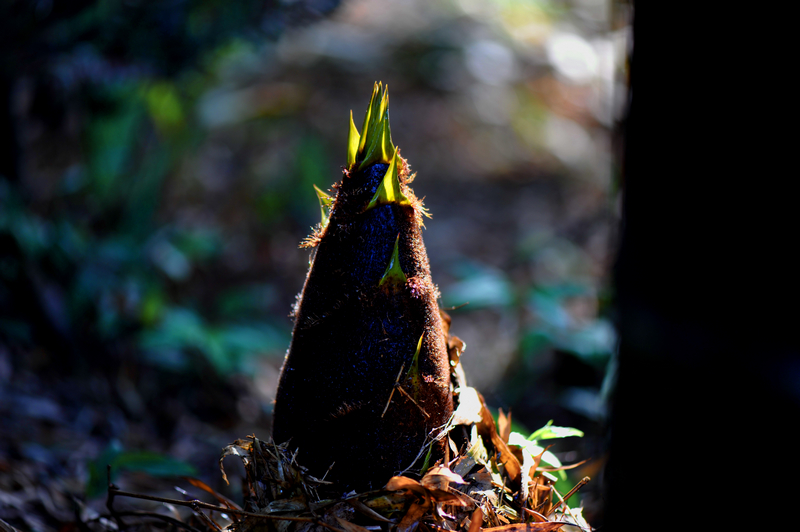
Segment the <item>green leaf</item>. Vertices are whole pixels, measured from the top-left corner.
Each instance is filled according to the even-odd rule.
[[[365,116],[362,128],[362,134],[359,141],[358,150],[359,154],[363,153],[367,142],[368,133],[372,132],[374,128],[375,116],[378,112],[378,102],[377,97],[381,90],[381,83],[375,81],[371,97]]]
[[[313,185],[317,195],[320,204],[321,216],[321,224],[323,228],[326,227],[329,221],[330,212],[333,204],[333,197],[323,191],[315,185]]]
[[[421,349],[422,342],[424,337],[424,331],[418,342],[406,378],[411,380],[411,385],[414,396],[417,400],[422,380],[419,369],[419,356]]]
[[[165,455],[149,451],[123,451],[119,443],[115,442],[109,445],[98,458],[89,464],[89,479],[86,490],[88,498],[96,497],[104,492],[107,487],[107,466],[111,466],[111,480],[116,479],[121,471],[146,473],[156,477],[170,477],[195,476],[199,473],[192,465]]]
[[[191,465],[176,459],[150,451],[131,451],[121,453],[112,464],[112,468],[119,468],[120,470],[142,472],[158,477],[192,476],[197,474],[197,470]]]
[[[399,234],[398,234],[389,263],[385,272],[379,282],[379,286],[383,286],[387,282],[392,285],[402,285],[408,280],[400,265],[399,256]]]
[[[420,474],[423,475],[427,472],[430,466],[430,461],[432,454],[433,449],[433,445],[430,445],[427,452],[421,468],[420,470]]]
[[[529,441],[534,441],[547,439],[564,438],[574,436],[581,437],[585,436],[583,432],[574,428],[568,427],[552,426],[553,420],[550,420],[545,426],[532,433],[527,439]]]
[[[158,128],[162,131],[173,129],[184,125],[185,115],[181,103],[181,98],[175,85],[167,82],[157,82],[145,89],[144,99],[151,117]]]
[[[262,323],[255,325],[229,323],[223,326],[213,326],[207,323],[195,311],[184,308],[164,309],[160,322],[153,328],[142,332],[140,336],[140,345],[148,359],[162,366],[177,370],[184,370],[190,360],[182,354],[188,350],[197,350],[209,361],[220,374],[225,374],[240,370],[251,357],[275,351],[285,344],[286,339],[277,329]]]
[[[114,100],[119,105],[113,112],[93,114],[85,128],[85,140],[87,148],[85,155],[89,191],[101,205],[105,205],[126,192],[124,177],[129,173],[133,155],[133,147],[137,145],[136,141],[146,112],[141,99],[134,88],[128,87],[120,92]]]
[[[456,306],[469,303],[465,310],[474,310],[493,307],[506,308],[515,304],[516,295],[513,284],[502,271],[480,264],[463,261],[457,268],[456,275],[460,280],[443,290],[444,306]]]
[[[394,155],[386,172],[373,197],[365,209],[368,210],[381,204],[390,203],[396,203],[402,205],[410,205],[410,201],[401,191],[398,171],[399,161],[398,151],[396,149]]]
[[[348,138],[347,159],[347,168],[350,169],[355,165],[357,155],[361,139],[361,137],[354,123],[353,118],[352,109],[350,115],[350,125]]]
[[[372,164],[385,163],[390,163],[392,155],[395,150],[391,140],[388,107],[389,100],[388,93],[388,86],[384,88],[381,82],[377,82],[374,86],[372,96],[366,113],[358,148],[356,159],[361,161],[357,168],[361,169]]]
[[[532,457],[542,454],[541,463],[546,464],[551,467],[556,468],[561,467],[562,464],[555,454],[536,444],[536,442],[527,440],[522,434],[512,432],[509,436],[509,445],[515,445],[521,448],[523,452],[530,453]],[[556,472],[563,479],[567,478],[566,472],[562,470]]]

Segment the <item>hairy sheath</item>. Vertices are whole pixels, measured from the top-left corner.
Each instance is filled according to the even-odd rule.
[[[330,205],[330,213],[308,242],[317,248],[294,312],[295,320],[292,340],[281,374],[274,412],[273,438],[278,442],[290,441],[298,450],[297,461],[317,477],[325,475],[343,489],[380,488],[393,474],[411,467],[420,468],[426,455],[430,463],[444,454],[443,443],[436,443],[427,451],[423,448],[448,420],[453,408],[445,330],[436,301],[437,296],[421,234],[424,209],[411,190],[408,165],[391,142],[388,120],[388,91],[376,84],[360,136],[351,120],[347,168],[333,198],[321,194],[322,201]]]

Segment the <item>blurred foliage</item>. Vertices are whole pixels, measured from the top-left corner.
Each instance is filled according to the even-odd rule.
[[[157,364],[179,370],[185,369],[191,361],[182,353],[188,349],[195,349],[207,357],[215,369],[224,374],[246,369],[247,357],[255,354],[281,352],[286,346],[286,335],[263,323],[254,323],[250,325],[240,325],[228,323],[220,327],[208,326],[195,311],[184,308],[173,308],[166,311],[158,325],[152,329],[146,330],[141,336],[140,345],[149,359]]]
[[[483,341],[471,341],[463,360],[470,378],[484,378],[480,362],[492,366],[490,401],[513,407],[530,427],[550,420],[583,428],[601,418],[599,383],[615,347],[604,285],[610,216],[608,133],[613,121],[614,57],[624,45],[623,31],[609,34],[604,2],[421,0],[399,3],[350,1],[330,17],[338,2],[329,0],[224,3],[214,0],[152,3],[81,0],[69,3],[13,0],[0,6],[0,103],[5,109],[0,124],[12,140],[0,146],[0,348],[10,351],[16,369],[67,376],[102,369],[112,389],[131,381],[135,390],[124,397],[126,411],[136,412],[135,392],[171,431],[180,415],[165,407],[155,383],[195,379],[167,394],[214,396],[208,381],[197,378],[200,359],[249,401],[234,401],[222,417],[255,420],[269,409],[270,394],[290,334],[289,306],[302,285],[308,254],[294,248],[319,218],[312,185],[328,190],[345,161],[348,111],[362,104],[375,80],[392,84],[393,138],[420,176],[415,183],[434,215],[425,233],[435,283],[440,283],[444,308],[470,304],[453,311],[453,332],[465,338],[472,329]],[[531,394],[546,394],[549,409],[533,412]],[[140,363],[168,375],[162,381],[139,369]],[[260,381],[250,389],[241,385],[241,373]]]
[[[109,482],[114,482],[118,477],[120,472],[140,472],[156,477],[181,477],[197,475],[197,470],[189,464],[155,452],[147,451],[125,451],[118,441],[113,441],[96,459],[89,463],[89,476],[86,486],[86,497],[91,498],[97,497],[106,492]]]
[[[50,199],[46,218],[35,205],[23,202],[20,191],[5,179],[1,189],[3,208],[0,218],[0,231],[19,245],[19,257],[6,257],[2,274],[9,286],[28,271],[41,271],[44,289],[55,291],[49,303],[49,318],[61,325],[68,336],[85,334],[112,341],[141,328],[142,345],[149,353],[193,348],[208,356],[216,368],[230,370],[237,367],[243,353],[271,353],[283,349],[278,346],[287,340],[286,325],[281,332],[261,324],[262,330],[226,315],[224,325],[206,328],[197,308],[175,307],[182,298],[169,296],[187,283],[195,273],[219,258],[222,245],[218,229],[164,224],[157,216],[164,179],[174,168],[176,160],[196,143],[199,134],[189,121],[184,120],[175,95],[181,88],[177,83],[166,81],[133,80],[102,94],[108,110],[88,115],[82,134],[84,146],[82,164],[69,169],[69,175]],[[26,324],[16,321],[11,307],[2,331],[9,337]]]
[[[297,2],[279,3],[246,1],[231,3],[218,0],[196,0],[176,2],[122,2],[111,0],[79,0],[67,3],[30,0],[13,0],[3,3],[0,13],[2,17],[2,44],[10,53],[6,59],[28,60],[34,58],[46,61],[64,51],[74,51],[85,56],[94,73],[100,76],[115,74],[107,68],[116,62],[171,76],[179,74],[202,58],[205,53],[227,43],[232,37],[275,38],[289,25],[308,21],[330,12],[338,6],[337,0],[302,0]]]
[[[297,292],[303,258],[290,257],[291,247],[315,220],[311,184],[327,190],[343,160],[348,106],[362,98],[374,79],[383,78],[397,87],[395,137],[424,177],[419,186],[450,191],[457,180],[521,183],[544,199],[480,213],[481,197],[469,203],[470,186],[459,187],[462,213],[449,204],[437,207],[431,227],[435,248],[438,217],[457,221],[446,237],[451,256],[433,260],[446,307],[470,302],[461,315],[484,310],[516,319],[514,352],[524,365],[554,350],[572,355],[601,371],[615,346],[605,307],[601,275],[580,265],[602,263],[604,254],[588,250],[594,229],[603,225],[609,171],[601,146],[613,119],[614,56],[624,39],[610,34],[604,2],[508,1],[484,3],[462,0],[397,6],[351,1],[345,15],[287,32],[289,28],[334,12],[338,2],[327,0],[272,3],[241,2],[233,6],[212,0],[160,3],[90,1],[65,4],[16,0],[0,8],[4,54],[0,72],[13,97],[7,101],[17,133],[18,163],[0,169],[0,236],[5,244],[0,271],[0,334],[6,342],[29,349],[52,337],[51,356],[63,345],[73,352],[116,353],[129,341],[148,361],[178,371],[198,353],[223,374],[251,369],[253,355],[281,353],[288,340],[285,292]],[[487,203],[496,207],[516,192]]]
[[[193,111],[199,98],[216,80],[216,67],[240,51],[243,38],[258,41],[278,36],[288,24],[333,10],[337,1],[309,1],[280,6],[256,2],[225,3],[212,1],[145,3],[86,1],[71,4],[15,1],[0,9],[4,60],[0,67],[3,82],[32,100],[28,113],[10,127],[22,132],[41,123],[62,135],[61,144],[75,143],[68,155],[74,163],[41,159],[45,152],[14,154],[35,159],[32,173],[24,160],[0,177],[0,238],[4,243],[0,272],[0,338],[9,345],[29,350],[41,343],[40,337],[55,328],[61,340],[78,350],[97,343],[108,345],[135,338],[149,359],[163,366],[180,367],[180,352],[193,349],[205,355],[216,369],[226,372],[241,370],[249,356],[282,352],[288,339],[288,324],[265,325],[252,310],[260,305],[220,290],[206,306],[220,311],[206,312],[193,300],[192,280],[213,269],[220,258],[224,237],[213,223],[185,224],[162,216],[165,181],[206,136]],[[262,195],[259,210],[267,227],[293,197],[288,190]],[[303,183],[324,182],[312,156],[299,160],[297,173]],[[63,172],[50,182],[42,181],[48,172]],[[310,137],[306,151],[318,149]],[[77,124],[64,125],[73,113]]]
[[[576,308],[576,302],[589,305],[596,308],[597,300],[594,287],[571,280],[558,284],[536,284],[525,286],[513,282],[501,271],[466,262],[457,266],[454,272],[458,280],[450,285],[444,297],[444,304],[451,307],[466,304],[465,310],[476,310],[485,308],[510,309],[531,313],[535,318],[521,338],[520,350],[523,357],[535,356],[543,350],[557,348],[591,362],[602,364],[608,361],[615,347],[615,332],[609,320],[600,316],[595,312],[584,312]]]

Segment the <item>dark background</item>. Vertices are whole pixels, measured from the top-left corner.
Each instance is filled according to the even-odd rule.
[[[630,105],[624,127],[622,239],[614,273],[615,305],[620,337],[617,381],[611,413],[604,523],[609,530],[746,529],[783,521],[784,515],[766,509],[798,497],[795,425],[800,417],[800,351],[797,333],[796,207],[792,193],[793,149],[783,127],[790,98],[774,74],[786,59],[786,28],[767,11],[685,7],[674,9],[637,2],[633,20],[633,52],[630,65]],[[739,32],[743,27],[755,30],[747,38]]]

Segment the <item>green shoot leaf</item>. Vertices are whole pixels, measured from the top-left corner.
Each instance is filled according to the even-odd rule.
[[[350,125],[348,138],[347,159],[347,167],[348,169],[352,168],[355,164],[359,148],[361,137],[354,123],[353,118],[352,109],[350,115]]]
[[[419,340],[406,378],[411,380],[411,386],[415,399],[418,398],[421,382],[422,381],[419,369],[419,356],[424,336],[424,331]]]
[[[561,468],[562,464],[555,454],[538,445],[534,442],[528,440],[521,434],[513,432],[509,436],[508,444],[520,447],[524,453],[530,453],[531,457],[542,455],[541,464],[545,464],[554,468]],[[566,471],[560,470],[556,472],[562,479],[566,480]],[[545,474],[548,472],[542,472]]]
[[[430,461],[433,449],[433,445],[430,445],[429,447],[421,468],[420,470],[420,474],[424,475],[428,470],[430,466]]]
[[[326,227],[329,221],[330,213],[334,200],[332,196],[323,191],[315,185],[313,185],[317,195],[320,204],[321,214],[321,224],[323,228]]]
[[[378,95],[380,93],[382,84],[378,84],[381,82],[376,82],[374,85],[370,101],[366,112],[362,129],[362,134],[359,141],[358,148],[358,152],[359,154],[363,153],[366,146],[367,137],[369,132],[374,130],[375,115],[379,112]]]
[[[553,420],[550,420],[545,426],[532,433],[527,439],[528,441],[532,441],[548,439],[563,438],[574,436],[583,437],[584,433],[577,429],[569,427],[552,426]]]
[[[388,168],[372,199],[367,206],[366,211],[378,205],[388,203],[396,203],[402,205],[410,205],[410,200],[401,192],[398,172],[399,160],[398,150],[395,149],[394,155]]]
[[[398,285],[403,284],[407,281],[407,277],[402,270],[399,259],[399,234],[398,234],[389,263],[385,272],[379,282],[379,286],[382,286],[388,282],[393,285]],[[419,347],[417,352],[419,352]]]
[[[358,170],[372,164],[389,163],[395,150],[391,140],[388,107],[389,102],[388,85],[384,88],[381,82],[376,82],[374,87],[371,99],[365,117],[361,135],[358,142],[358,148],[354,162],[359,161]]]

